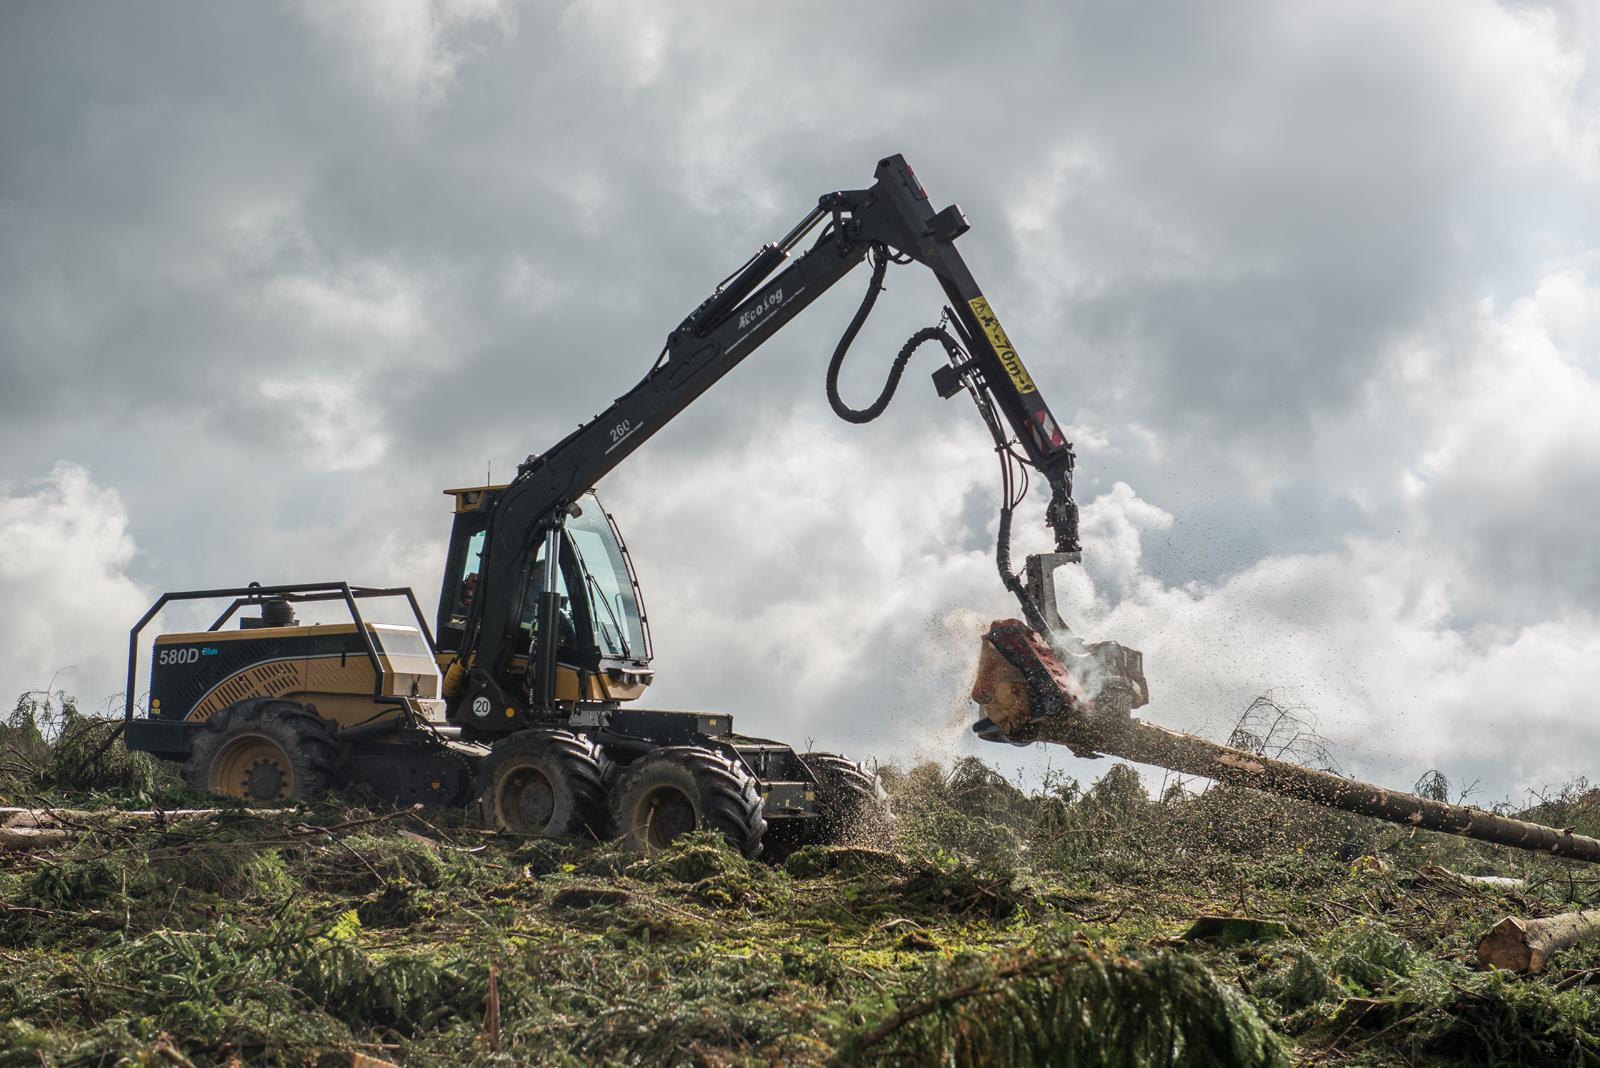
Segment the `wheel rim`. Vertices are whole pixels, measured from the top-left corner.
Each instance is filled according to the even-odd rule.
[[[288,755],[276,741],[261,734],[244,734],[229,740],[213,761],[208,778],[208,787],[212,792],[235,798],[257,801],[281,800],[292,796],[295,784],[293,767]]]
[[[555,789],[549,778],[538,768],[522,767],[511,770],[502,776],[496,788],[495,801],[496,811],[506,828],[522,833],[542,833],[550,824],[555,810]]]
[[[695,830],[698,822],[693,800],[681,789],[668,785],[659,785],[646,792],[634,806],[634,824],[638,831],[638,837],[649,848],[665,848],[678,836]]]

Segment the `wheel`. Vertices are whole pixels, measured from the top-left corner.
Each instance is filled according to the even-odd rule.
[[[476,790],[484,823],[491,828],[519,833],[568,838],[604,838],[607,830],[606,781],[610,761],[598,747],[586,737],[562,730],[521,730],[498,741],[479,765]]]
[[[340,755],[328,724],[309,707],[285,700],[254,698],[235,703],[215,714],[195,738],[182,775],[189,785],[225,796],[256,802],[315,799],[340,782]]]
[[[839,754],[811,752],[800,757],[817,781],[816,801],[818,814],[807,837],[811,843],[859,842],[879,845],[887,840],[893,827],[893,816],[887,794],[878,775],[861,763]]]
[[[716,830],[725,836],[745,857],[754,858],[760,853],[767,824],[763,814],[764,802],[750,773],[740,764],[712,750],[692,746],[665,747],[646,754],[620,773],[612,796],[611,811],[616,831],[631,848],[647,851],[663,848],[679,835],[697,830]]]

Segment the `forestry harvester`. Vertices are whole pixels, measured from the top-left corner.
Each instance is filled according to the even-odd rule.
[[[598,416],[520,466],[510,483],[450,489],[454,518],[432,627],[410,591],[328,582],[174,592],[161,597],[131,631],[124,731],[127,745],[181,763],[191,784],[252,802],[311,797],[334,785],[357,782],[396,802],[477,803],[490,826],[552,836],[622,836],[638,847],[657,847],[689,829],[715,828],[749,855],[830,839],[890,817],[876,774],[837,753],[798,753],[786,743],[736,734],[729,714],[632,708],[652,680],[650,636],[637,577],[616,523],[592,492],[597,482],[862,261],[872,268],[867,292],[833,353],[825,381],[831,406],[846,421],[866,423],[884,412],[915,349],[936,341],[947,359],[932,376],[942,398],[968,393],[992,436],[1003,472],[996,565],[1034,631],[1056,631],[1052,569],[1079,556],[1078,515],[1072,496],[1074,451],[954,244],[970,224],[955,204],[936,211],[905,159],[881,159],[869,188],[828,193],[782,240],[764,246],[673,329],[649,373]],[[930,269],[950,300],[939,323],[915,332],[896,356],[878,399],[853,409],[838,394],[842,360],[876,302],[888,266],[912,262]],[[209,629],[154,637],[147,714],[134,716],[141,634],[164,605],[201,599],[230,601]],[[1051,491],[1045,517],[1058,551],[1028,558],[1024,577],[1013,573],[1009,550],[1012,516],[1027,484],[1026,467]],[[1106,642],[1069,652],[1130,707],[1143,702],[1139,654]],[[404,600],[413,626],[368,622],[362,609],[378,597]],[[340,623],[301,626],[294,608],[307,602],[334,602],[347,617]]]

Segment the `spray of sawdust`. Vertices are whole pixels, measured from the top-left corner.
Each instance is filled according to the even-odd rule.
[[[959,751],[970,736],[971,725],[979,716],[969,694],[976,670],[980,641],[991,620],[981,612],[961,607],[927,618],[924,629],[927,638],[919,651],[922,671],[929,680],[936,702],[919,722],[912,740],[911,752],[917,759],[946,762]]]
[[[900,752],[915,759],[948,762],[965,748],[973,723],[983,714],[969,696],[976,672],[982,638],[999,613],[958,606],[928,616],[923,622],[923,636],[910,667],[921,683],[918,688],[928,702],[915,710],[914,719],[902,733]],[[1082,568],[1067,566],[1057,572],[1058,610],[1075,629],[1081,620],[1087,628],[1093,628],[1106,608],[1097,595],[1093,579]],[[1100,693],[1108,678],[1103,664],[1088,654],[1077,629],[1055,637],[1051,645],[1078,678],[1091,697]],[[1021,614],[1013,605],[1011,615]]]

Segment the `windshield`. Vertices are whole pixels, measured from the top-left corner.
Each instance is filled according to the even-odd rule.
[[[648,652],[640,606],[621,546],[596,497],[589,493],[573,506],[566,528],[588,588],[598,647],[603,655],[646,659]]]

